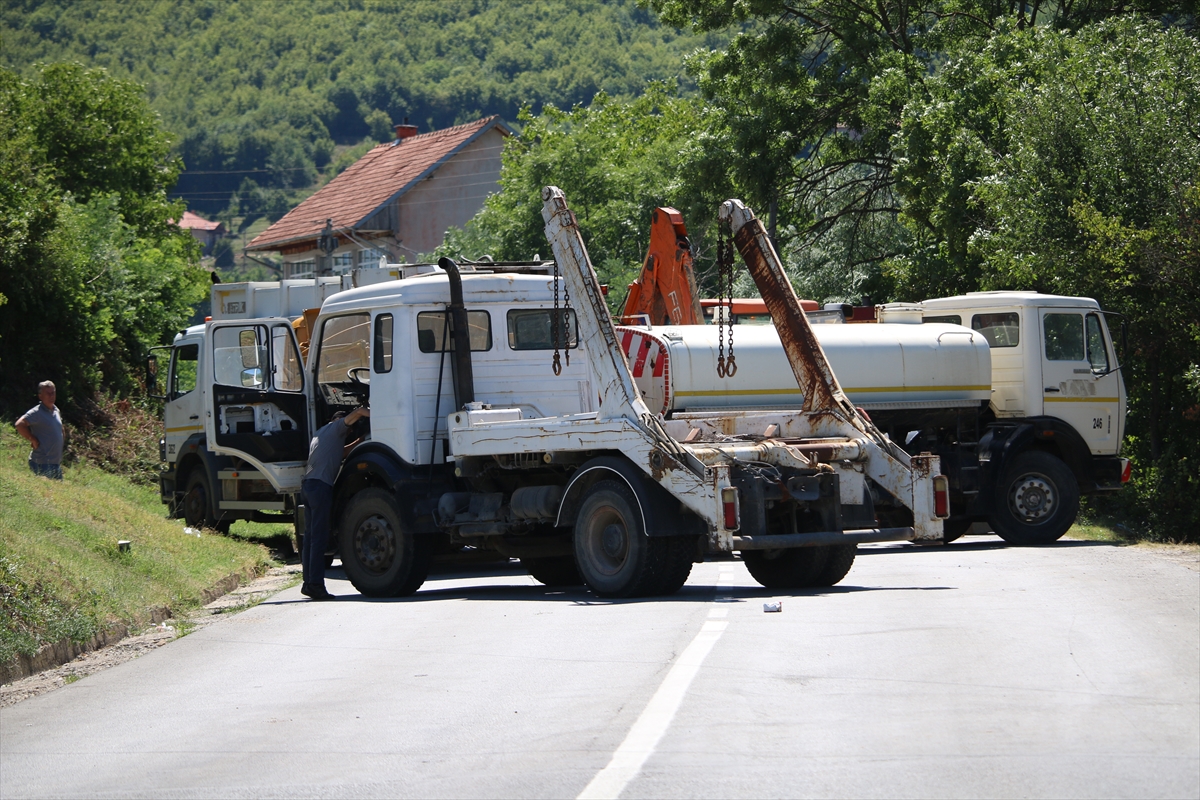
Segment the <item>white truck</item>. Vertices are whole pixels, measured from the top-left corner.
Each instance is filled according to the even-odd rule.
[[[785,411],[716,410],[671,420],[651,411],[637,388],[573,217],[560,191],[546,187],[543,215],[555,262],[522,267],[464,268],[445,258],[436,272],[339,292],[327,298],[313,327],[309,358],[304,362],[287,317],[209,321],[205,326],[198,381],[211,389],[199,414],[209,450],[256,472],[277,495],[299,492],[310,433],[340,410],[371,402],[369,432],[345,462],[335,485],[336,547],[350,580],[364,595],[397,596],[417,591],[436,549],[468,547],[520,558],[536,578],[547,583],[584,583],[604,597],[674,593],[704,555],[739,552],[756,580],[773,588],[833,585],[851,568],[857,542],[941,540],[950,492],[936,456],[903,452],[858,412],[841,391],[759,221],[736,200],[721,207],[779,328],[794,345],[789,363],[804,400]],[[881,528],[881,515],[897,523]]]
[[[915,303],[895,303],[869,309],[878,324],[843,324],[844,314],[833,309],[809,315],[814,332],[851,401],[871,417],[875,425],[911,453],[937,453],[951,487],[951,517],[945,522],[945,541],[952,541],[978,522],[987,525],[1011,544],[1045,544],[1059,539],[1076,519],[1081,494],[1119,490],[1130,477],[1129,461],[1120,457],[1126,410],[1125,388],[1104,313],[1094,299],[1023,292],[982,292]],[[619,328],[636,383],[652,410],[673,420],[717,409],[788,408],[802,401],[800,390],[788,378],[788,356],[774,326],[740,324],[731,335],[739,366],[734,377],[719,377],[705,366],[717,357],[722,331],[711,326],[623,326]]]
[[[191,326],[176,335],[169,351],[163,407],[164,434],[160,441],[160,494],[163,503],[168,505],[173,516],[182,518],[190,525],[226,531],[234,520],[243,519],[264,522],[293,520],[294,510],[291,493],[279,493],[259,471],[240,459],[210,450],[203,420],[204,409],[211,406],[211,385],[201,379],[201,363],[207,350],[205,325]],[[223,320],[263,317],[285,317],[294,324],[303,320],[306,310],[311,317],[328,297],[345,289],[398,279],[418,268],[398,265],[382,266],[377,269],[359,269],[348,275],[265,282],[216,283],[211,288],[211,319]],[[246,428],[249,420],[231,420],[232,426]]]

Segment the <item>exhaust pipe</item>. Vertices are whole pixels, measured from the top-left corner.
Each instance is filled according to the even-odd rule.
[[[468,316],[463,302],[462,280],[457,263],[448,257],[441,257],[438,262],[439,267],[446,271],[449,281],[451,300],[447,310],[450,318],[451,338],[453,348],[451,352],[453,368],[452,376],[457,410],[461,410],[466,404],[475,401],[474,391]]]

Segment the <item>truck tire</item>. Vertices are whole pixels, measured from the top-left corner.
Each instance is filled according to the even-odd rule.
[[[686,583],[691,571],[697,549],[696,536],[681,536],[667,538],[668,546],[663,572],[656,594],[664,596],[675,594]]]
[[[206,528],[228,534],[231,522],[217,521],[214,509],[215,500],[203,467],[196,466],[189,474],[182,504],[183,517],[186,525],[195,528]]]
[[[997,507],[990,519],[993,529],[1008,543],[1018,545],[1039,545],[1052,543],[1060,538],[1073,524],[1078,513],[1080,494],[1075,476],[1063,462],[1049,453],[1033,450],[1019,454],[1006,471],[1004,479],[997,488]]]
[[[538,558],[521,558],[521,563],[534,579],[547,586],[580,586],[584,583],[581,577],[573,556],[557,556]]]
[[[398,509],[396,499],[390,492],[376,488],[368,488],[354,495],[346,505],[340,520],[338,536],[342,566],[351,582],[361,594],[372,597],[398,597],[411,595],[421,586],[427,576],[432,558],[432,547],[428,538],[416,536],[404,526]]]
[[[832,545],[821,548],[827,551],[825,562],[810,585],[816,587],[831,587],[840,582],[850,570],[856,558],[857,545],[853,543],[848,544]]]
[[[764,550],[742,551],[741,557],[752,577],[764,587],[774,589],[795,589],[834,585],[846,574],[853,562],[856,549],[854,545],[831,545],[829,546],[806,547],[778,550]]]
[[[664,575],[671,539],[646,536],[644,531],[638,502],[629,487],[623,482],[615,480],[601,480],[592,486],[584,497],[578,512],[573,534],[576,564],[584,583],[598,596],[622,598],[657,595],[665,586]]]
[[[948,544],[962,537],[970,528],[973,523],[972,519],[968,517],[951,517],[943,521],[943,543]]]

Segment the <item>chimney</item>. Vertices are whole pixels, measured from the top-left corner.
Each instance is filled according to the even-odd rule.
[[[402,140],[417,135],[418,129],[416,125],[407,124],[407,120],[404,124],[395,125],[396,141]]]

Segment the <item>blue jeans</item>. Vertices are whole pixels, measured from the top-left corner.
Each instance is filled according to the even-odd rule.
[[[31,458],[28,462],[29,467],[33,474],[57,480],[63,480],[63,476],[60,464],[37,464]]]
[[[305,507],[305,527],[301,554],[304,583],[313,588],[324,588],[325,568],[325,553],[328,548],[333,494],[333,487],[323,481],[312,479],[307,479],[302,482],[302,501]]]

